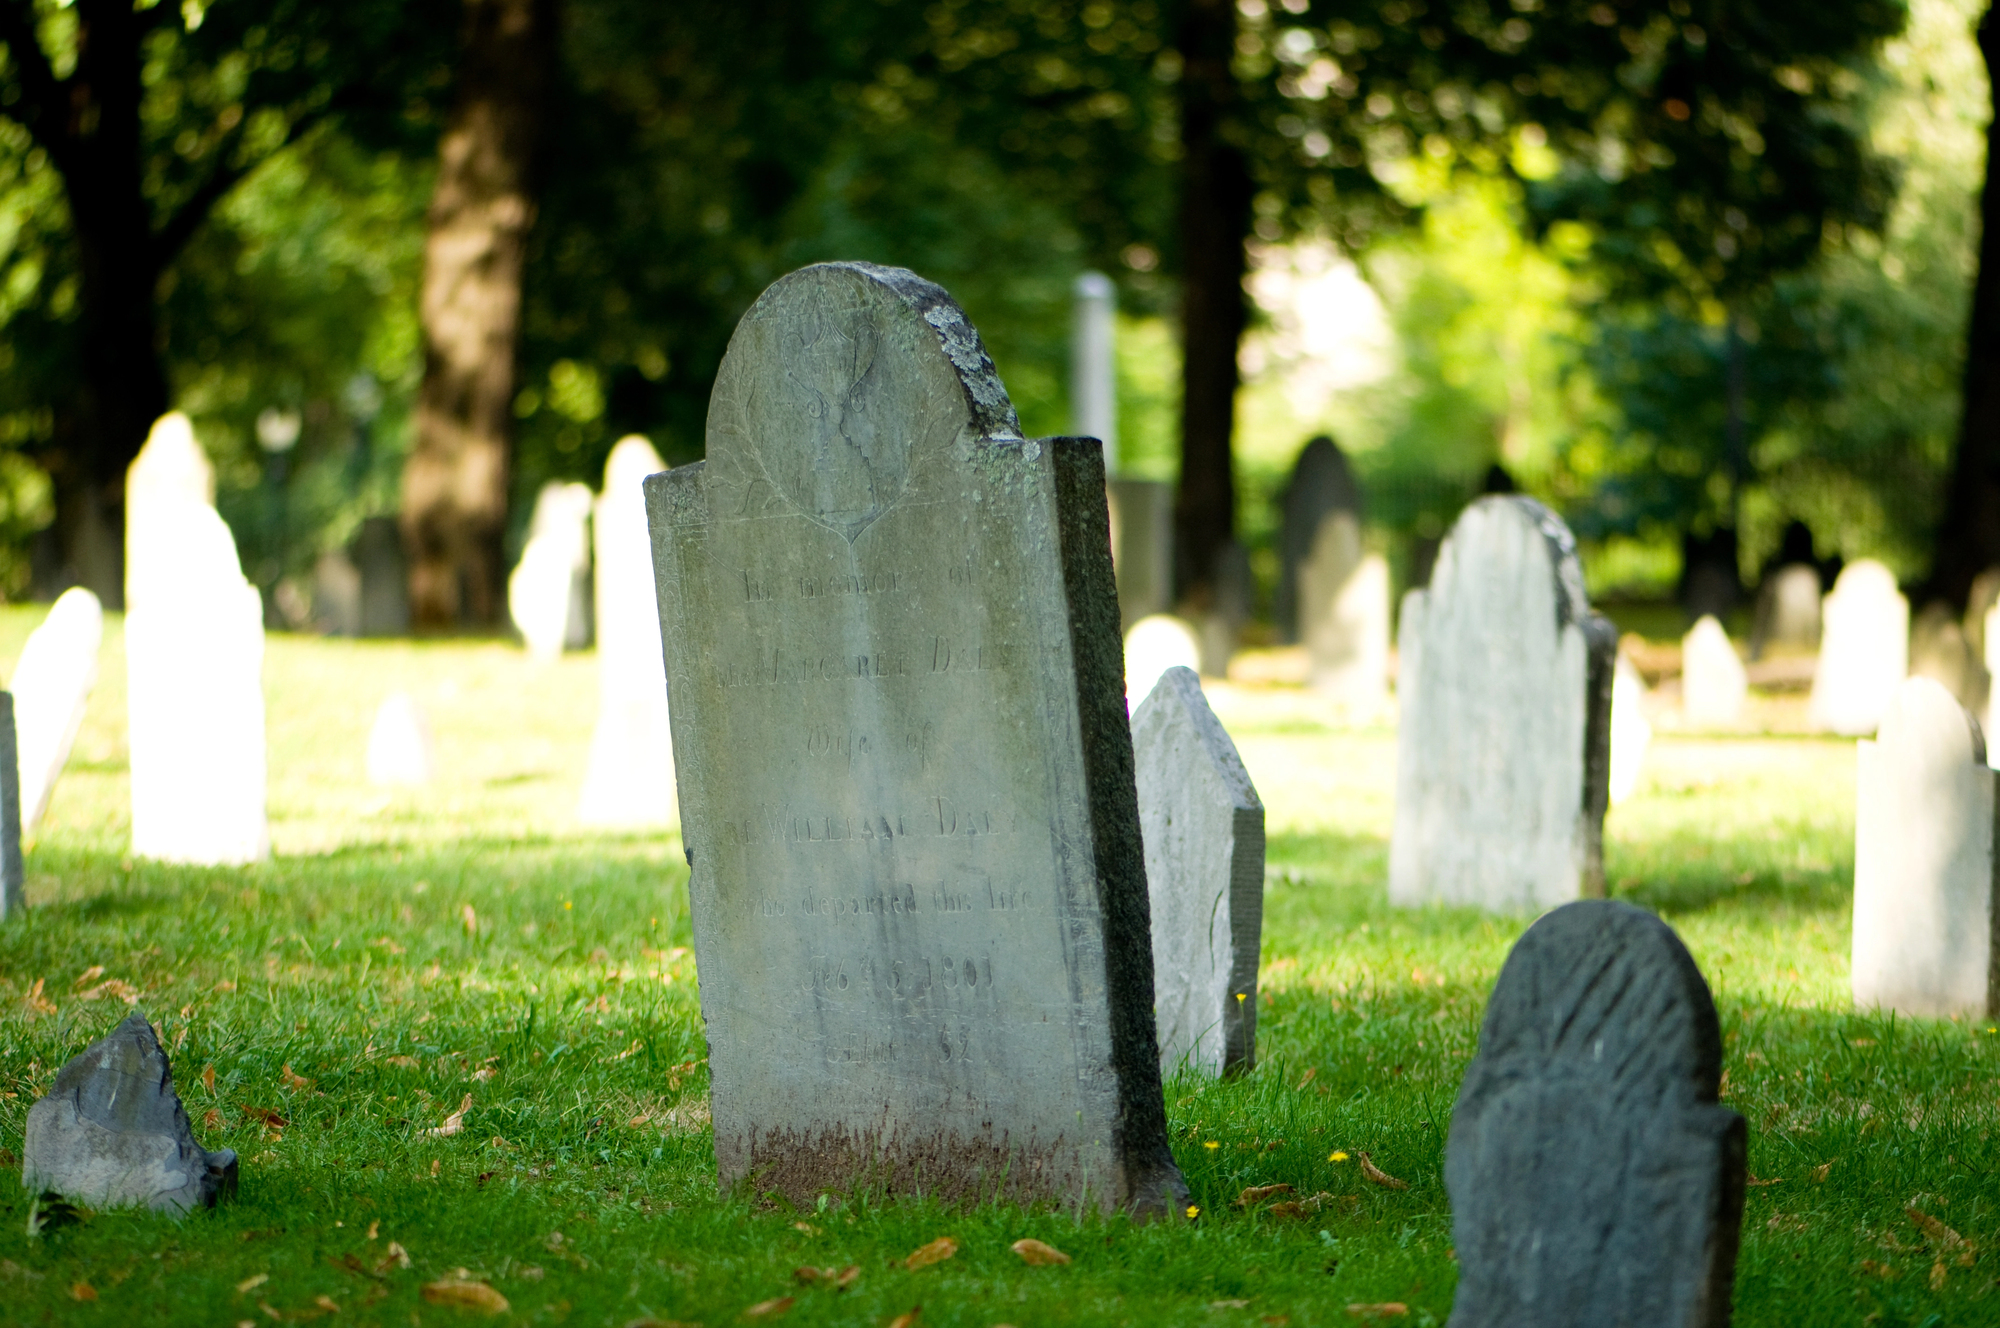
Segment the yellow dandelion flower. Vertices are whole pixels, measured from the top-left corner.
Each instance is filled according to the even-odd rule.
[[[1186,1210],[1186,1216],[1190,1219],[1198,1218],[1200,1210],[1198,1206],[1194,1205],[1189,1205]]]
[[[1343,1162],[1348,1160],[1349,1155],[1344,1151],[1335,1151],[1327,1158],[1331,1162]]]
[[[1219,1149],[1220,1145],[1218,1141],[1205,1141],[1203,1145],[1206,1149],[1212,1150]]]

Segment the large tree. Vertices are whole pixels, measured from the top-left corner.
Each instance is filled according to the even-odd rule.
[[[8,56],[0,78],[0,111],[26,128],[62,178],[78,283],[73,388],[53,391],[54,439],[42,458],[57,486],[57,519],[70,572],[110,604],[122,603],[123,479],[152,422],[171,402],[156,313],[162,279],[221,199],[252,170],[330,118],[396,119],[429,73],[437,6],[400,0],[357,0],[332,6],[312,0],[236,0],[227,4],[134,4],[132,0],[0,0],[0,40]]]

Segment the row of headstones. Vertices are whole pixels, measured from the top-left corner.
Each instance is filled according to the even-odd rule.
[[[738,324],[711,397],[706,461],[647,480],[681,787],[719,1179],[728,1188],[749,1177],[800,1202],[854,1186],[956,1197],[1011,1196],[1175,1212],[1187,1194],[1168,1145],[1161,1083],[1181,1036],[1217,1033],[1222,1063],[1251,1057],[1262,818],[1247,777],[1190,672],[1169,669],[1128,717],[1119,700],[1119,627],[1100,451],[1092,439],[1025,439],[976,333],[946,293],[906,272],[855,263],[808,267],[769,288]],[[1724,1322],[1743,1183],[1743,1121],[1717,1104],[1721,1044],[1712,1002],[1691,960],[1664,923],[1624,904],[1588,900],[1550,914],[1527,933],[1502,972],[1453,1125],[1445,1172],[1459,1230],[1460,1322]],[[1577,579],[1562,603],[1545,592],[1539,660],[1568,669],[1579,701],[1602,652]],[[1430,604],[1416,603],[1421,660],[1445,658],[1471,610],[1452,602],[1454,579],[1528,597],[1448,555]],[[1547,544],[1561,528],[1520,504],[1474,509],[1505,537]],[[1575,848],[1579,767],[1566,806],[1538,807]],[[1581,768],[1587,744],[1580,707],[1566,745]],[[1516,708],[1558,715],[1547,685]],[[1576,878],[1569,858],[1525,869]],[[1629,1159],[1661,1155],[1675,1168],[1635,1168]]]
[[[212,865],[252,862],[268,857],[262,601],[243,575],[232,535],[214,508],[214,472],[184,415],[163,415],[128,472],[126,647],[133,853],[162,861]],[[607,466],[607,496],[596,503],[600,705],[578,815],[587,823],[641,825],[670,823],[674,810],[672,752],[640,481],[662,467],[649,445],[637,438],[622,441]],[[62,597],[28,643],[12,683],[22,759],[18,789],[25,827],[37,824],[76,734],[96,671],[103,616],[93,595],[75,589]],[[406,695],[385,702],[370,737],[370,776],[382,782],[411,782],[426,777],[430,760],[421,715]]]

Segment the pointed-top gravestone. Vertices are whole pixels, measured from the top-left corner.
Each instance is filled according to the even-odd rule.
[[[1234,745],[1209,707],[1196,674],[1185,666],[1168,669],[1133,715],[1132,731],[1151,909],[1155,1004],[1162,1071],[1170,1074],[1183,1063],[1211,1074],[1253,1069],[1255,1064],[1256,982],[1260,950],[1265,842],[1264,809]]]
[[[14,693],[19,760],[22,832],[32,832],[44,815],[54,786],[63,769],[80,728],[97,671],[103,616],[99,601],[90,591],[76,586],[59,597],[44,620],[29,637],[8,687]]]
[[[1815,726],[1847,737],[1874,733],[1898,686],[1907,674],[1910,618],[1907,600],[1900,593],[1893,573],[1881,563],[1865,559],[1846,565],[1825,600],[1820,650],[1809,703],[1809,718]]]
[[[946,292],[904,270],[844,262],[803,268],[767,288],[737,327],[712,391],[705,461],[646,481],[670,687],[720,1179],[810,1202],[827,1189],[969,1197],[998,1194],[1152,1212],[1186,1202],[1168,1145],[1153,1019],[1150,931],[1099,450],[1094,440],[1022,440],[1012,406],[974,329]]]
[[[1739,723],[1747,696],[1747,673],[1719,620],[1711,615],[1702,616],[1684,638],[1682,648],[1682,710],[1687,724],[1698,727],[1725,727]]]
[[[193,1138],[189,1120],[175,1091],[167,1056],[142,1012],[135,1011],[106,1036],[91,1044],[58,1072],[50,1093],[32,1106],[26,1122],[22,1176],[24,1187],[32,1192],[53,1191],[72,1201],[100,1208],[139,1206],[179,1214],[234,1196],[237,1182],[237,1158],[233,1150],[206,1151]]]
[[[1745,1179],[1745,1123],[1718,1102],[1723,1044],[1708,985],[1676,934],[1655,916],[1622,902],[1594,900],[1572,903],[1539,919],[1514,946],[1496,983],[1453,1114],[1444,1163],[1460,1282],[1447,1328],[1598,1328],[1617,1324],[1720,1328],[1728,1323]]]
[[[607,460],[603,491],[594,508],[596,627],[599,685],[599,710],[577,814],[584,823],[635,826],[665,826],[677,816],[667,689],[643,489],[645,478],[668,468],[647,439],[634,435],[618,442]]]
[[[1484,497],[1464,510],[1441,549],[1428,588],[1405,595],[1401,623],[1397,793],[1390,859],[1390,897],[1397,904],[1439,902],[1506,910],[1540,909],[1603,891],[1602,822],[1608,796],[1611,698],[1617,635],[1607,620],[1589,610],[1572,535],[1557,516],[1531,499],[1509,495]]]
[[[1360,489],[1342,452],[1328,435],[1313,437],[1301,451],[1281,500],[1280,581],[1276,610],[1280,634],[1287,640],[1300,640],[1306,628],[1306,613],[1301,604],[1301,569],[1322,541],[1322,526],[1337,515],[1346,515],[1354,524],[1356,549],[1350,562],[1359,562]]]
[[[1897,690],[1874,741],[1861,741],[1858,750],[1851,982],[1856,1005],[1921,1016],[2000,1015],[2000,963],[1996,963],[1995,779],[1978,725],[1944,686],[1929,678],[1910,678]]]
[[[213,478],[185,417],[176,413],[162,417],[128,472],[126,621],[127,691],[134,855],[170,861],[210,865],[256,862],[270,853],[265,803],[266,750],[261,671],[264,647],[262,596],[244,578],[231,532],[208,500]]]

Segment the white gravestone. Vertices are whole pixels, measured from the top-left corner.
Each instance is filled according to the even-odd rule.
[[[1609,729],[1617,633],[1588,606],[1573,538],[1559,518],[1535,501],[1512,495],[1483,497],[1463,511],[1439,552],[1428,589],[1409,591],[1402,604],[1399,685],[1401,706],[1395,814],[1390,856],[1390,898],[1397,904],[1444,903],[1510,911],[1546,908],[1603,892],[1602,821],[1608,795]]]
[[[1155,1212],[1187,1203],[1168,1144],[1154,1023],[1149,915],[1128,721],[1119,699],[1120,646],[1099,445],[1086,439],[1027,440],[975,330],[943,290],[903,270],[842,262],[803,268],[769,287],[740,321],[712,388],[705,461],[646,480],[678,763],[719,1178],[809,1203],[826,1190],[1035,1199]]]
[[[1995,780],[1978,726],[1946,688],[1929,678],[1910,678],[1898,688],[1874,740],[1857,744],[1857,793],[1851,979],[1856,1006],[1922,1016],[2000,1016],[2000,969],[1996,969],[1993,936],[1996,878],[1994,848]]]
[[[1132,712],[1147,698],[1161,677],[1170,669],[1180,667],[1199,670],[1200,646],[1194,628],[1182,619],[1166,614],[1155,614],[1134,624],[1124,639],[1124,662],[1127,711]]]
[[[432,738],[426,718],[415,700],[406,692],[397,691],[385,698],[378,709],[370,734],[367,751],[367,772],[370,783],[381,786],[423,786],[435,778],[435,763]]]
[[[603,491],[594,513],[596,625],[600,705],[577,815],[587,824],[665,827],[677,819],[668,696],[643,488],[645,477],[668,469],[648,440],[634,435],[618,442],[607,461]]]
[[[1682,712],[1687,725],[1702,728],[1728,727],[1739,723],[1747,697],[1747,672],[1720,622],[1712,615],[1703,615],[1682,640]]]
[[[1899,592],[1893,574],[1879,562],[1862,559],[1845,567],[1824,603],[1821,646],[1809,704],[1809,718],[1816,727],[1842,735],[1859,736],[1874,732],[1907,671],[1910,618],[1907,600]]]
[[[1310,686],[1344,710],[1370,715],[1386,703],[1389,644],[1390,589],[1387,562],[1379,555],[1367,554],[1362,550],[1359,522],[1350,512],[1336,511],[1323,518],[1310,554],[1297,570],[1299,631],[1307,649]]]
[[[64,768],[82,722],[97,672],[103,617],[98,599],[89,591],[78,586],[63,593],[27,641],[10,682],[15,704],[23,833],[32,833],[45,813],[56,782]]]
[[[1754,612],[1751,655],[1760,659],[1772,647],[1787,651],[1808,651],[1818,646],[1821,634],[1821,602],[1823,590],[1818,569],[1806,564],[1788,564],[1776,569],[1760,590]]]
[[[1984,660],[1989,676],[2000,677],[2000,602],[1986,611],[1982,633]],[[1990,688],[1989,692],[1984,729],[1985,733],[2000,733],[2000,727],[1994,723],[2000,712],[2000,688]],[[1988,745],[1988,764],[2000,759],[2000,754]]]
[[[244,578],[231,532],[212,506],[212,472],[185,416],[174,412],[160,418],[127,475],[126,645],[133,854],[167,861],[210,865],[247,863],[267,857],[265,720],[261,676],[264,645],[262,597]]]
[[[1210,709],[1194,671],[1179,666],[1166,672],[1132,718],[1132,737],[1151,911],[1155,1006],[1162,1074],[1172,1074],[1183,1065],[1214,1075],[1253,1070],[1265,852],[1265,812],[1235,746]]]
[[[593,498],[587,485],[551,481],[543,486],[536,501],[525,546],[508,583],[508,609],[532,659],[545,662],[558,658],[566,646],[579,645],[589,637],[585,605],[590,566],[588,526]]]
[[[1644,712],[1648,693],[1639,672],[1626,655],[1621,651],[1616,658],[1612,697],[1608,802],[1614,807],[1625,801],[1635,790],[1654,731]]]

